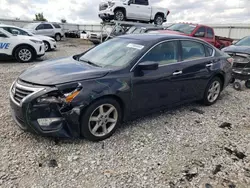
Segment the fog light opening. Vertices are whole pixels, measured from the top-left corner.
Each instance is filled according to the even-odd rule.
[[[53,123],[62,121],[64,119],[60,117],[55,117],[53,118],[41,118],[37,119],[38,124],[41,126],[49,126]]]

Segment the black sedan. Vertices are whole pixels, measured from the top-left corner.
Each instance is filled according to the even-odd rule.
[[[13,118],[22,129],[45,136],[66,137],[84,137],[93,141],[97,141],[105,139],[112,135],[121,122],[162,109],[169,108],[188,102],[200,100],[206,105],[211,105],[215,103],[221,92],[228,84],[231,77],[231,58],[204,41],[184,36],[144,34],[140,35],[127,35],[118,37],[103,43],[81,54],[66,58],[40,63],[29,68],[20,75],[10,88],[10,101]]]

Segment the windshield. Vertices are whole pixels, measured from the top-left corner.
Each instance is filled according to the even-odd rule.
[[[195,25],[189,24],[174,24],[172,25],[166,29],[180,32],[187,34],[191,34],[196,27]]]
[[[35,23],[31,23],[26,25],[22,28],[29,29],[33,29],[38,25]]]
[[[235,45],[236,46],[250,46],[250,37],[246,37],[238,41]]]
[[[91,62],[91,64],[95,64],[96,66],[105,67],[112,67],[116,68],[126,66],[136,57],[138,56],[141,51],[144,47],[145,46],[140,44],[141,40],[136,40],[124,38],[117,38],[110,40],[99,45],[87,52],[79,58],[80,61],[87,62]]]

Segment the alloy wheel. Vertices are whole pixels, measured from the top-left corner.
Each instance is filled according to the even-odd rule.
[[[22,61],[27,62],[27,61],[31,60],[32,56],[32,52],[28,49],[21,49],[18,54],[19,57]]]
[[[117,12],[116,13],[116,20],[120,21],[124,20],[124,16],[123,12],[119,11]]]
[[[217,100],[217,99],[219,96],[221,90],[221,86],[219,81],[215,80],[214,83],[213,81],[209,88],[207,98],[210,103],[212,103]]]
[[[99,106],[94,110],[89,119],[89,124],[88,122],[89,129],[92,134],[97,137],[101,137],[106,135],[110,133],[113,130],[117,123],[118,119],[118,112],[116,108],[113,105],[109,104],[103,104]]]

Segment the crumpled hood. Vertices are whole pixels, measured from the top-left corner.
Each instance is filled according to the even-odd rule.
[[[250,46],[238,46],[232,45],[227,47],[226,47],[222,49],[222,51],[227,52],[243,53],[245,53],[250,54]]]
[[[80,62],[76,60],[74,60],[72,56],[67,58],[62,58],[55,60],[48,61],[40,63],[37,64],[29,68],[22,73],[19,77],[22,80],[32,83],[42,85],[55,85],[70,82],[82,80],[91,79],[102,77],[109,73],[109,69],[99,67],[95,67],[84,62]]]

